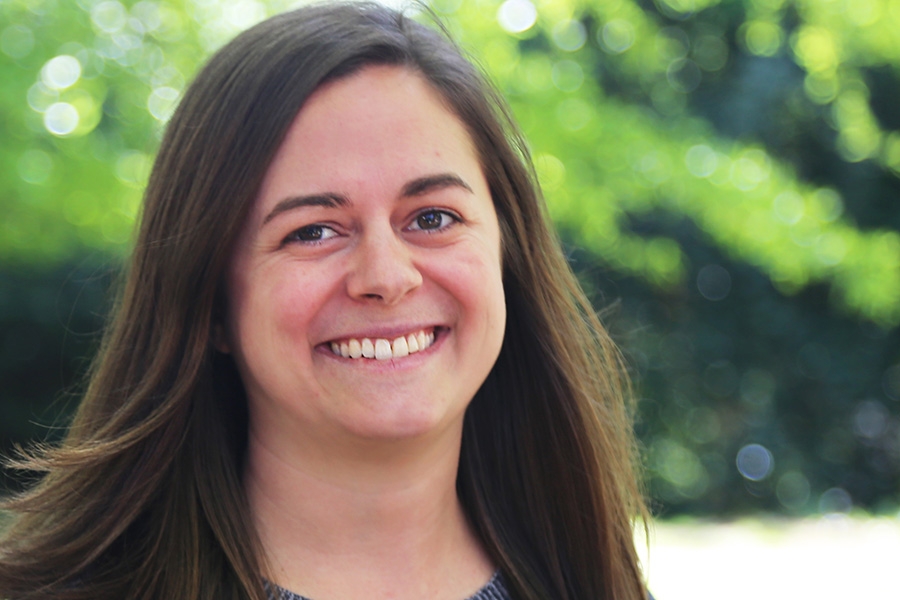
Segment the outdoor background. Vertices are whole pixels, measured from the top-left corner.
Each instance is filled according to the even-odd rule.
[[[806,585],[765,597],[807,596],[817,580],[822,585],[818,598],[900,594],[879,559],[900,555],[900,158],[900,0],[433,0],[432,7],[508,98],[529,140],[551,211],[575,268],[631,364],[639,401],[638,431],[644,446],[650,498],[661,523],[650,574],[660,600],[705,597],[687,569],[691,560],[702,576],[738,568],[718,596],[752,597],[747,582],[764,581],[785,565],[813,557]],[[102,328],[113,278],[126,253],[142,190],[166,119],[204,58],[239,31],[291,4],[250,0],[0,0],[0,453],[28,440],[57,438]],[[794,531],[806,544],[765,566],[739,552],[788,547]],[[829,578],[850,567],[857,568],[846,592]],[[688,547],[714,549],[695,557]],[[16,487],[5,475],[0,486]]]

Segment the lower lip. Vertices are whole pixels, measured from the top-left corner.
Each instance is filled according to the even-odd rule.
[[[450,330],[442,327],[435,327],[435,342],[426,349],[418,351],[401,358],[383,360],[362,358],[346,358],[336,354],[331,350],[330,343],[322,344],[316,347],[317,353],[325,355],[343,365],[376,370],[394,370],[416,366],[429,356],[433,352],[442,346]]]

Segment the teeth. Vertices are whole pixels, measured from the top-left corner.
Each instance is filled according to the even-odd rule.
[[[407,341],[405,337],[398,337],[391,345],[394,358],[399,358],[407,356],[409,353],[409,347]]]
[[[392,350],[391,345],[389,341],[384,339],[377,339],[375,342],[375,358],[378,360],[386,360],[392,358]]]
[[[401,358],[426,349],[434,343],[435,337],[434,331],[427,332],[419,331],[408,335],[398,337],[392,341],[382,338],[372,339],[368,338],[356,339],[352,338],[344,341],[330,343],[330,348],[335,355],[353,359],[362,357],[371,359],[382,360]]]

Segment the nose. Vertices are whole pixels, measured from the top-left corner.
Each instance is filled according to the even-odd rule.
[[[347,279],[347,292],[352,298],[360,300],[374,300],[389,305],[395,304],[422,284],[422,274],[414,263],[410,248],[398,236],[390,227],[390,231],[370,232],[362,237],[362,241],[354,250],[354,255]]]

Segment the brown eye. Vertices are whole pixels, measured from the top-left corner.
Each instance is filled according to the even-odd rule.
[[[291,233],[285,241],[288,242],[314,243],[321,242],[337,235],[333,228],[319,224],[312,224],[300,228]]]
[[[417,223],[420,229],[439,229],[442,224],[444,216],[440,213],[436,212],[427,212],[417,217]]]
[[[459,218],[446,211],[438,210],[428,210],[418,214],[410,228],[412,230],[435,231],[444,229],[459,221]]]

